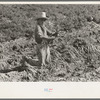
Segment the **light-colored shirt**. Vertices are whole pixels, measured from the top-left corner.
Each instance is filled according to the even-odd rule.
[[[53,33],[50,31],[44,26],[37,25],[35,29],[35,41],[40,44],[43,40],[41,37],[47,37],[51,34]]]

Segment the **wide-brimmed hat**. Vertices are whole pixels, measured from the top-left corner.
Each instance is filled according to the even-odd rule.
[[[46,12],[43,12],[39,13],[37,18],[35,19],[37,20],[41,19],[45,20],[49,19],[46,17]]]

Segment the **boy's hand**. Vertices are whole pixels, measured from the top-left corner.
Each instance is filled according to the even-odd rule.
[[[52,37],[48,37],[49,41],[50,40],[56,39],[55,38],[53,35]]]
[[[56,32],[51,36],[53,36],[57,37],[58,36],[58,32]]]
[[[49,37],[41,36],[42,39],[47,39]]]

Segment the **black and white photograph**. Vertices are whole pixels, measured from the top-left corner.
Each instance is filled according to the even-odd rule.
[[[0,4],[0,82],[99,82],[100,80],[100,4]]]

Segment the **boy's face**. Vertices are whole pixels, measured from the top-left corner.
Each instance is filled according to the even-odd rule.
[[[43,25],[46,20],[44,19],[38,19],[37,22],[41,25]]]

